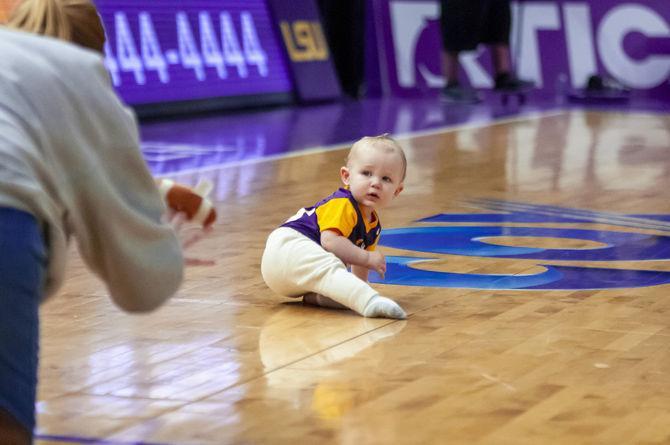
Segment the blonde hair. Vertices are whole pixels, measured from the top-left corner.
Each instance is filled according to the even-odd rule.
[[[105,37],[104,29],[98,11],[90,0],[22,0],[14,9],[10,15],[7,26],[13,28],[44,35],[68,41],[103,53],[104,49]]]
[[[347,164],[354,153],[363,147],[370,146],[382,147],[389,152],[394,152],[400,155],[402,163],[402,180],[403,182],[406,176],[407,164],[406,156],[403,149],[400,144],[386,133],[376,136],[364,136],[353,144],[345,160]]]

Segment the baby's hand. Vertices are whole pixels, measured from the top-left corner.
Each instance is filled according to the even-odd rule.
[[[380,275],[383,280],[386,270],[386,263],[384,255],[378,251],[368,251],[368,258],[367,262],[366,267],[375,271]]]

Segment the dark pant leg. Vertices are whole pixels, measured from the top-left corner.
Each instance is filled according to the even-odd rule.
[[[38,224],[34,217],[27,213],[13,209],[0,208],[0,408],[10,414],[31,433],[35,425],[35,414],[34,410],[37,382],[39,328],[38,310],[41,297],[46,258],[45,249]]]
[[[474,50],[477,46],[480,40],[482,22],[482,18],[485,11],[485,0],[441,0],[441,27],[444,47],[446,51],[457,53],[457,52]]]
[[[500,44],[509,46],[511,23],[511,8],[509,0],[487,0],[485,3],[485,8],[481,22],[482,24],[480,35],[480,43],[491,44]]]

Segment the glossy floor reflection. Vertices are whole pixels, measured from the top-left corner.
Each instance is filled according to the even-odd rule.
[[[579,106],[552,98],[539,97],[523,105],[515,103],[503,106],[497,96],[489,92],[484,103],[476,105],[454,105],[435,98],[394,98],[341,102],[193,117],[186,117],[165,121],[153,121],[142,123],[143,151],[151,169],[156,175],[167,175],[183,172],[205,171],[219,168],[225,165],[245,163],[312,150],[339,147],[366,135],[389,133],[396,135],[410,135],[443,130],[456,126],[477,126],[503,120],[573,108],[584,109]],[[592,107],[599,111],[612,111],[662,113],[668,110],[668,105],[645,98],[625,104],[599,104]]]
[[[429,281],[375,284],[382,293],[396,299],[409,313],[408,321],[368,320],[347,311],[320,309],[275,296],[264,284],[259,272],[260,256],[268,233],[299,208],[317,201],[338,187],[338,171],[345,155],[345,141],[363,130],[332,104],[301,122],[290,110],[274,110],[266,116],[289,124],[275,128],[259,117],[255,129],[247,131],[235,119],[206,118],[198,123],[155,123],[143,129],[149,162],[156,173],[192,184],[205,177],[215,182],[214,198],[220,218],[211,237],[199,244],[192,254],[217,259],[214,267],[190,268],[179,294],[155,313],[139,316],[124,315],[107,299],[105,287],[87,271],[73,249],[67,282],[58,296],[43,306],[38,444],[104,443],[109,444],[444,444],[556,444],[667,443],[670,436],[670,387],[667,376],[670,371],[670,285],[661,280],[670,272],[670,250],[665,242],[670,226],[670,114],[548,109],[495,121],[466,119],[464,127],[428,123],[431,108],[407,113],[418,126],[399,127],[401,106],[370,116],[376,131],[420,132],[399,140],[406,149],[409,167],[404,191],[380,216],[389,235],[380,248],[388,258],[432,259],[411,269],[469,276],[470,285],[440,287]],[[541,290],[502,285],[550,270],[570,270],[570,284],[560,275]],[[610,268],[609,285],[575,287],[574,283],[588,283],[597,268]],[[437,240],[425,234],[446,232],[454,235]],[[396,239],[391,234],[401,230],[417,234]],[[643,271],[649,282],[631,281]]]
[[[544,101],[525,106],[493,107],[489,105],[454,106],[435,99],[371,99],[363,101],[340,102],[298,107],[287,107],[270,110],[182,119],[164,122],[149,122],[142,125],[143,151],[152,170],[157,175],[173,174],[178,172],[211,170],[230,164],[250,162],[307,150],[320,149],[349,143],[365,135],[387,133],[398,135],[431,130],[457,125],[474,125],[488,123],[495,119],[531,114],[556,108],[556,103]]]

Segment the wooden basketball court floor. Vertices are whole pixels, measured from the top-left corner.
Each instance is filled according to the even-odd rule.
[[[412,264],[411,268],[458,274],[525,277],[541,273],[552,265],[573,267],[573,281],[560,280],[541,289],[521,289],[493,280],[485,288],[448,286],[375,284],[382,293],[396,299],[410,314],[406,321],[362,318],[351,312],[316,308],[276,296],[263,284],[258,265],[267,234],[299,208],[313,203],[335,190],[346,147],[171,176],[189,184],[204,176],[214,180],[220,219],[213,234],[194,249],[191,255],[215,258],[216,266],[189,269],[182,289],[168,304],[150,315],[122,314],[107,298],[104,286],[87,271],[73,249],[67,282],[58,296],[43,305],[37,444],[103,443],[110,444],[653,444],[670,443],[670,285],[636,281],[634,271],[645,270],[654,283],[670,274],[670,251],[663,247],[670,230],[670,185],[670,116],[665,114],[565,111],[458,129],[438,130],[400,139],[407,152],[409,167],[404,192],[380,215],[384,229],[440,227],[496,227],[501,233],[481,241],[496,246],[535,248],[537,258],[426,252],[381,246],[387,256],[431,257],[432,261]],[[477,221],[477,216],[512,209],[542,216],[534,221]],[[610,232],[631,234],[636,240],[598,258]],[[604,286],[591,289],[589,268],[616,269]],[[421,218],[450,213],[472,215],[473,221],[418,222]],[[555,259],[552,251],[591,252],[582,259]],[[591,239],[575,237],[570,228],[589,232]],[[531,228],[530,235],[519,235],[518,227]]]

